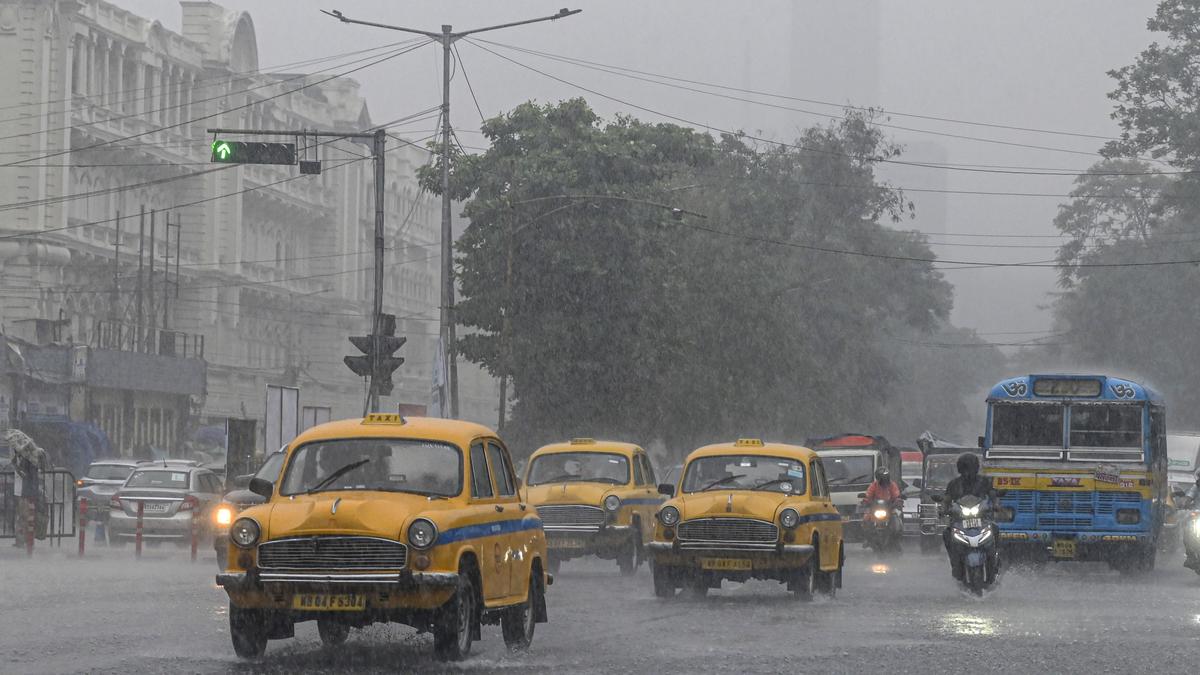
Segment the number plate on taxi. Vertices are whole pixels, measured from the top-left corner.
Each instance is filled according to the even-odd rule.
[[[720,570],[747,571],[752,569],[752,561],[748,559],[705,558],[700,559],[701,569],[710,570]]]
[[[292,597],[292,608],[296,610],[325,611],[360,611],[365,609],[366,601],[366,596],[359,594],[297,594]]]
[[[1062,539],[1056,539],[1053,543],[1053,556],[1056,558],[1073,559],[1076,555],[1076,543],[1074,540]]]

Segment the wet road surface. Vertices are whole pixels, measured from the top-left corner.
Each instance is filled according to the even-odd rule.
[[[212,583],[216,564],[211,554],[193,565],[173,549],[152,550],[141,562],[125,551],[92,550],[85,561],[46,549],[28,561],[9,548],[0,557],[0,669],[4,673],[167,673],[518,672],[900,672],[1195,672],[1200,642],[1200,577],[1181,567],[1179,557],[1160,560],[1160,569],[1142,580],[1122,577],[1099,565],[1059,564],[1038,572],[1009,570],[998,589],[983,599],[966,596],[951,583],[945,558],[911,552],[884,565],[858,548],[849,549],[844,587],[835,599],[800,604],[777,583],[727,584],[704,599],[654,599],[646,567],[630,580],[619,577],[615,564],[589,560],[564,564],[548,598],[551,623],[538,626],[532,650],[523,656],[507,654],[497,626],[486,626],[468,661],[448,666],[431,660],[431,638],[401,626],[376,626],[353,633],[344,647],[322,648],[313,623],[297,625],[296,639],[271,642],[265,658],[253,664],[236,660],[228,639],[225,593]]]

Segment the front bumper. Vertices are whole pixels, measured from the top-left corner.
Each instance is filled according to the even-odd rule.
[[[193,518],[190,511],[167,517],[143,517],[143,539],[162,539],[181,540],[190,539],[192,535]],[[107,522],[108,536],[130,539],[136,538],[137,518],[129,516],[123,512],[111,511]]]
[[[653,557],[655,565],[694,570],[709,569],[704,567],[705,561],[714,559],[750,561],[750,568],[741,570],[747,572],[751,570],[797,568],[806,565],[814,552],[814,546],[807,544],[783,544],[746,546],[719,542],[705,542],[702,547],[686,547],[677,540],[673,542],[654,541],[645,545]],[[724,571],[718,567],[717,572]]]
[[[252,591],[263,590],[267,584],[293,584],[302,586],[361,585],[375,586],[380,585],[396,586],[403,589],[443,589],[456,587],[458,583],[458,572],[418,572],[404,571],[397,573],[276,573],[255,570],[248,572],[224,572],[216,574],[216,584],[230,591]]]
[[[569,527],[544,527],[547,549],[560,557],[576,557],[586,555],[612,556],[617,554],[623,546],[627,544],[630,535],[634,532],[634,527],[627,525],[611,525],[598,529],[585,529]]]

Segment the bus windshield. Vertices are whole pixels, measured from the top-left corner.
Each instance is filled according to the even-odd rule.
[[[995,404],[993,410],[992,433],[992,446],[1016,446],[1061,448],[1063,444],[1063,406],[1055,404],[1005,404]]]
[[[1073,447],[1092,448],[1136,448],[1142,445],[1142,406],[1135,404],[1121,404],[1077,404],[1071,406],[1069,445]]]

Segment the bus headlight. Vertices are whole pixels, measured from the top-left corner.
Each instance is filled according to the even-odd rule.
[[[1116,516],[1116,520],[1118,524],[1128,525],[1137,524],[1140,522],[1140,511],[1137,509],[1118,509]]]
[[[238,546],[242,548],[249,548],[255,545],[258,541],[260,534],[260,528],[257,522],[250,518],[239,518],[232,526],[229,533],[230,539]]]

